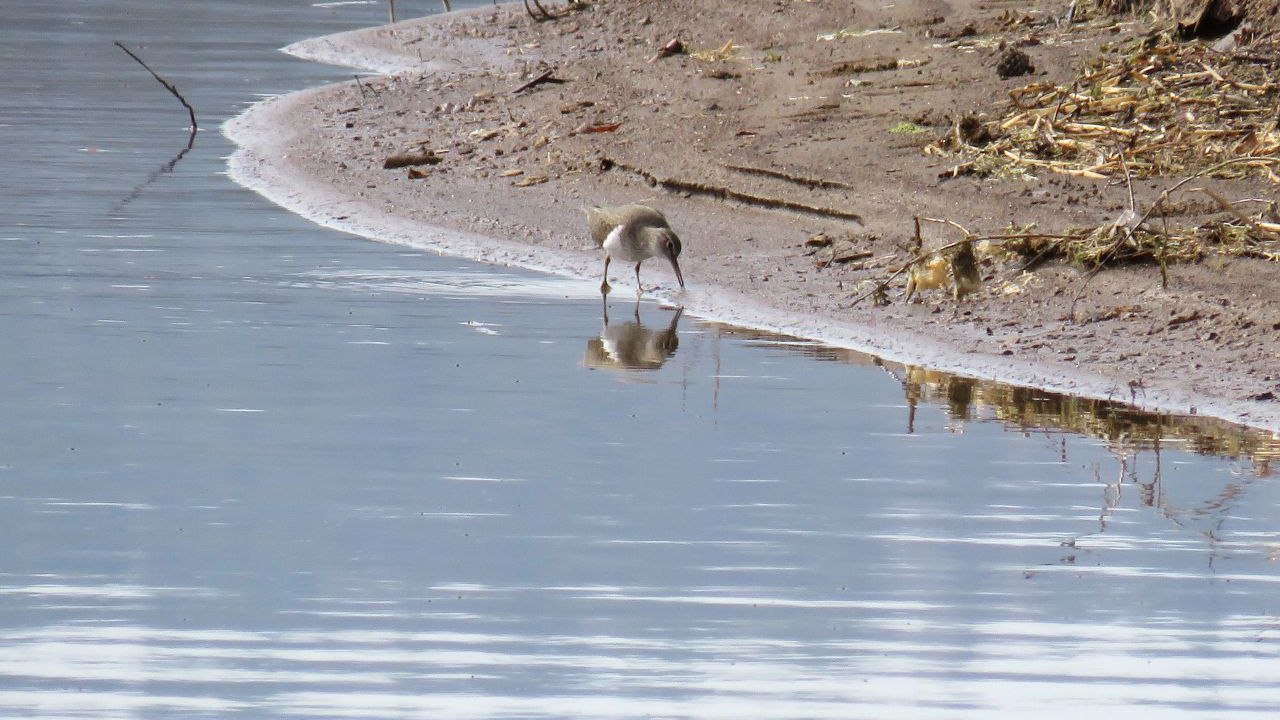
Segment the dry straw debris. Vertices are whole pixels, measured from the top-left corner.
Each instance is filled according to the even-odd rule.
[[[1132,262],[1155,262],[1163,269],[1169,263],[1198,261],[1211,252],[1280,261],[1280,208],[1268,197],[1228,200],[1207,179],[1249,178],[1268,186],[1280,185],[1280,79],[1274,72],[1280,61],[1280,42],[1256,43],[1247,48],[1217,50],[1202,42],[1182,42],[1159,32],[1130,43],[1125,50],[1096,58],[1068,85],[1038,82],[1013,90],[1006,110],[998,117],[966,116],[956,121],[947,133],[925,148],[928,155],[962,155],[963,161],[944,172],[942,177],[971,176],[1031,179],[1046,171],[1090,179],[1122,181],[1129,189],[1129,211],[1096,227],[1072,228],[1057,234],[1040,234],[1031,225],[981,237],[991,248],[1023,258],[1022,269],[1054,257],[1095,268]],[[1169,220],[1179,203],[1172,199],[1176,193],[1195,194],[1211,216],[1196,225],[1173,225]],[[1133,178],[1181,177],[1164,189],[1143,211],[1134,201]]]
[[[994,119],[968,117],[956,122],[951,131],[928,147],[926,153],[960,153],[968,159],[946,171],[949,176],[964,174],[997,175],[1044,171],[1097,179],[1122,176],[1122,161],[1135,178],[1188,174],[1239,156],[1280,156],[1280,120],[1277,116],[1280,86],[1273,69],[1280,63],[1280,44],[1219,53],[1203,43],[1181,43],[1157,36],[1136,42],[1129,52],[1096,60],[1070,84],[1032,83],[1012,91],[1007,113]],[[1255,172],[1280,185],[1274,163],[1258,162],[1227,165],[1213,172],[1216,177],[1233,177]]]

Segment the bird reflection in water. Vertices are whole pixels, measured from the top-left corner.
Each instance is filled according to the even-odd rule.
[[[640,321],[640,302],[635,302],[632,319],[622,322],[610,322],[607,300],[602,299],[603,323],[599,336],[588,339],[583,365],[594,369],[657,370],[676,352],[679,343],[677,327],[684,308],[677,308],[666,327],[655,329],[647,327]]]

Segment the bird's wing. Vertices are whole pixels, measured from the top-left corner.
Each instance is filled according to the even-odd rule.
[[[605,240],[610,232],[619,224],[609,211],[609,209],[598,207],[583,208],[587,216],[588,224],[591,237],[597,247],[602,247]]]
[[[664,215],[659,211],[647,206],[641,205],[628,205],[618,210],[625,210],[628,221],[637,226],[648,227],[668,228],[669,225]]]
[[[644,205],[630,204],[617,207],[590,207],[584,208],[588,221],[591,236],[597,247],[601,247],[611,231],[620,225],[627,224],[636,227],[646,227],[669,228],[666,217],[660,212]]]

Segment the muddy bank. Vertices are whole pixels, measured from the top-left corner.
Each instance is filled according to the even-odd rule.
[[[561,273],[598,284],[601,261],[587,239],[581,205],[646,202],[664,210],[684,241],[687,291],[677,295],[669,270],[648,262],[643,278],[661,286],[652,293],[702,317],[806,337],[940,369],[1181,413],[1205,414],[1280,430],[1277,326],[1280,322],[1277,265],[1244,257],[1170,267],[1167,288],[1150,265],[1120,268],[1085,281],[1079,268],[1053,262],[1027,275],[990,260],[983,265],[984,286],[957,306],[945,292],[926,291],[923,304],[904,303],[896,284],[887,307],[852,302],[906,255],[914,214],[944,219],[978,232],[1030,221],[1047,230],[1113,218],[1127,204],[1126,189],[1103,181],[1059,176],[939,179],[953,159],[926,156],[921,149],[960,113],[989,106],[1029,79],[997,74],[1000,35],[1019,32],[1052,9],[990,2],[916,3],[904,9],[831,2],[777,3],[678,0],[661,4],[611,1],[535,23],[518,4],[316,39],[289,48],[294,55],[394,72],[262,102],[224,129],[241,148],[231,160],[233,176],[274,201],[327,226],[381,240],[487,261]],[[1079,63],[1119,36],[1141,34],[1136,24],[1070,26],[1028,48],[1038,82],[1069,82]],[[390,154],[427,151],[436,160],[390,170],[382,166]],[[925,242],[934,246],[957,239],[944,223],[925,224]],[[1148,201],[1167,183],[1143,179],[1133,183],[1137,201]],[[1234,193],[1274,193],[1274,188],[1247,179],[1227,188]],[[648,62],[674,37],[690,52]],[[558,81],[512,92],[549,68]],[[827,249],[807,244],[819,232],[839,241]],[[615,292],[628,293],[628,273],[614,273]]]

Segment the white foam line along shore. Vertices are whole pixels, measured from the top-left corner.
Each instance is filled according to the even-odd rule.
[[[497,265],[511,266],[597,282],[600,259],[593,251],[568,252],[426,225],[403,217],[301,171],[286,155],[290,140],[308,131],[295,125],[293,109],[313,102],[325,88],[316,88],[262,100],[223,125],[222,132],[239,147],[229,159],[229,177],[280,206],[325,227],[374,240]],[[974,378],[1033,387],[1090,398],[1121,401],[1131,398],[1130,389],[1085,368],[1072,372],[1007,356],[969,352],[927,336],[872,323],[866,325],[772,308],[753,298],[704,283],[680,293],[659,293],[655,299],[684,306],[687,313],[712,321],[794,336],[876,355],[890,361],[913,364]],[[305,59],[380,73],[430,71],[432,63],[394,51],[390,45],[376,42],[376,29],[346,32],[297,42],[282,51]],[[1211,416],[1280,434],[1280,410],[1268,404],[1202,396],[1174,386],[1145,386],[1136,395],[1136,407],[1147,411]]]

